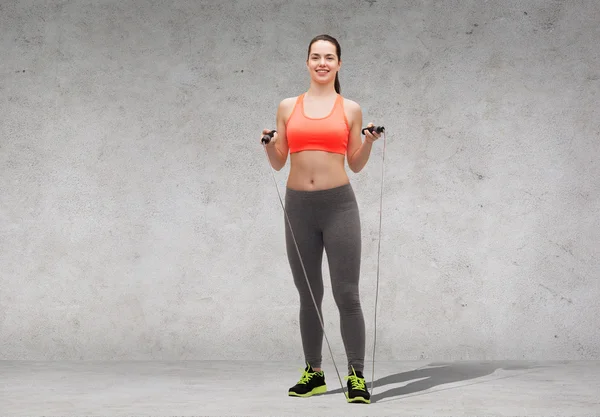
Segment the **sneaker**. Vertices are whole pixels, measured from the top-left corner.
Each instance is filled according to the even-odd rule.
[[[322,371],[317,372],[313,370],[311,366],[307,363],[307,367],[303,371],[303,373],[298,383],[289,389],[288,394],[289,396],[304,397],[309,397],[316,394],[321,394],[327,392],[327,385],[326,387],[324,372]]]
[[[351,403],[357,403],[357,402],[369,404],[370,402],[370,395],[367,390],[364,377],[362,372],[356,372],[352,367],[352,373],[348,376],[344,378],[348,380],[348,388],[347,401]]]

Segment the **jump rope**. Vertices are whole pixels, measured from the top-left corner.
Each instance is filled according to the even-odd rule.
[[[321,316],[309,282],[302,258],[293,232],[290,221],[277,184],[273,168],[270,165],[266,146],[273,137],[277,130],[273,130],[263,136],[261,140],[269,165],[281,205],[288,223],[295,246],[304,274],[308,288],[316,310],[331,357],[335,369],[341,386],[342,392],[347,400],[348,399],[339,371],[335,362],[329,341],[327,337],[323,320]],[[386,139],[384,126],[372,126],[363,128],[360,132],[364,135],[366,130],[372,133],[375,131],[378,133],[382,133],[384,145],[383,146],[381,172],[381,187],[380,200],[379,223],[378,253],[377,258],[377,267],[376,290],[374,314],[374,332],[371,387],[371,397],[373,394],[374,384],[375,355],[376,343],[377,303],[378,299],[381,238],[382,212],[383,187]]]

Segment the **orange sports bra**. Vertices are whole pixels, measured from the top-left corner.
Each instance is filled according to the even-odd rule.
[[[300,152],[306,150],[320,150],[335,153],[346,154],[349,134],[349,124],[344,111],[342,96],[339,94],[329,115],[322,118],[312,118],[305,115],[303,101],[305,92],[298,97],[293,110],[286,124],[286,136],[288,143],[290,153]]]

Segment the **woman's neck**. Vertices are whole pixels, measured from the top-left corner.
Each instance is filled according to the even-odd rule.
[[[306,94],[312,97],[326,97],[334,95],[337,95],[337,92],[335,91],[334,84],[332,83],[326,85],[311,83],[311,84]]]

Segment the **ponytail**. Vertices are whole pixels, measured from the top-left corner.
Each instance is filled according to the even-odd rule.
[[[340,72],[336,73],[335,84],[335,89],[338,94],[342,93],[341,92],[340,84],[339,79],[339,73]]]

